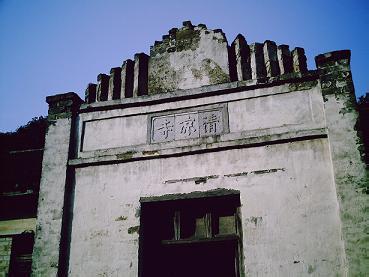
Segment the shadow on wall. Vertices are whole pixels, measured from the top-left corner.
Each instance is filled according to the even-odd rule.
[[[361,133],[362,138],[363,142],[363,148],[365,149],[360,149],[362,154],[364,151],[364,157],[367,167],[369,167],[369,93],[366,93],[366,95],[360,97],[358,102],[359,120],[359,130]],[[366,192],[369,193],[369,191]]]

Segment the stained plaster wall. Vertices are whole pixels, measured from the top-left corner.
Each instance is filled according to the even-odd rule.
[[[225,140],[231,140],[232,134],[260,136],[277,133],[324,128],[325,124],[322,98],[317,81],[303,83],[300,87],[288,84],[266,88],[255,89],[228,94],[210,96],[205,98],[186,100],[154,105],[135,107],[136,108],[107,110],[95,112],[83,113],[79,115],[81,140],[79,144],[79,157],[84,158],[121,151],[117,148],[125,148],[132,151],[132,146],[144,146],[149,149],[157,146],[147,145],[148,139],[148,122],[149,115],[176,112],[184,112],[189,108],[204,109],[209,105],[226,103],[228,107],[229,127],[229,135],[223,135]],[[186,145],[189,141],[176,141],[178,142],[160,145],[164,147],[173,147]]]
[[[70,268],[71,276],[120,276],[121,272],[125,272],[125,276],[137,276],[138,259],[139,197],[176,193],[185,193],[193,191],[204,191],[222,187],[240,190],[241,196],[245,271],[250,277],[257,274],[279,276],[303,276],[312,273],[325,276],[335,273],[340,274],[343,255],[337,199],[332,174],[327,140],[323,138],[314,140],[251,148],[247,148],[174,158],[160,159],[76,169],[76,187]],[[211,176],[215,176],[202,183],[196,184],[193,178]]]
[[[72,135],[75,128],[75,123],[74,114],[81,101],[77,95],[73,93],[68,93],[63,95],[50,96],[46,99],[49,105],[48,129],[46,134],[42,168],[42,174],[40,185],[38,208],[36,231],[34,246],[32,257],[32,276],[49,276],[66,275],[59,269],[64,267],[63,264],[64,260],[63,245],[67,240],[62,231],[64,225],[67,217],[68,207],[66,200],[70,195],[71,180],[69,179],[68,168],[68,159],[73,158],[73,147],[71,142],[74,138]]]
[[[108,110],[79,114],[80,132],[83,141],[75,163],[82,165],[85,160],[94,161],[96,156],[106,155],[111,157],[130,158],[140,151],[153,153],[153,149],[175,148],[184,150],[188,146],[194,146],[205,142],[199,139],[176,141],[170,143],[147,145],[147,119],[149,114],[166,111],[171,112],[196,107],[201,109],[203,105],[227,102],[229,117],[229,134],[223,134],[216,139],[220,144],[235,140],[240,137],[263,137],[265,146],[243,148],[248,144],[230,150],[220,150],[210,153],[127,162],[107,165],[98,164],[81,168],[77,166],[70,263],[69,269],[71,276],[119,276],[123,271],[128,276],[137,276],[138,264],[138,237],[139,231],[140,197],[224,188],[239,190],[241,195],[245,274],[250,277],[259,274],[267,276],[294,276],[343,274],[344,255],[339,215],[328,141],[324,136],[324,131],[320,131],[320,137],[298,141],[293,140],[298,132],[312,132],[322,129],[325,125],[323,102],[317,81],[305,85],[284,85],[195,99],[121,110]],[[293,141],[268,145],[268,140],[286,132]],[[136,137],[135,146],[126,146],[133,143],[132,137]],[[194,182],[200,178],[203,182]],[[122,152],[127,154],[119,156]]]
[[[38,217],[33,255],[33,272],[34,276],[56,276],[59,264],[59,251],[63,212],[66,175],[66,167],[68,158],[71,120],[67,118],[58,120],[57,124],[50,126],[47,134],[45,148],[44,152],[43,171],[48,171],[49,175],[43,175],[41,179],[40,187],[38,213]]]
[[[316,58],[317,67],[321,70],[321,82],[327,126],[338,197],[341,215],[343,236],[345,243],[345,249],[347,258],[345,266],[346,270],[350,276],[366,276],[369,271],[369,180],[369,172],[365,163],[364,158],[363,143],[358,132],[358,115],[354,89],[350,67],[350,51],[344,50],[319,55]]]
[[[224,33],[220,30],[209,30],[202,26],[193,26],[190,24],[180,29],[172,29],[168,35],[164,37],[163,41],[157,43],[151,48],[148,69],[149,78],[148,81],[148,92],[151,94],[173,91],[177,89],[186,89],[200,87],[206,85],[224,83],[230,81],[229,73],[228,52],[228,44]]]
[[[131,277],[137,274],[139,203],[139,197],[211,189],[223,186],[241,190],[246,275],[300,276],[306,274],[323,275],[364,276],[368,271],[368,209],[367,205],[368,177],[361,155],[362,144],[356,131],[357,115],[350,69],[350,54],[348,50],[331,52],[316,57],[318,70],[308,71],[303,48],[295,48],[291,53],[286,45],[277,45],[270,41],[248,45],[240,34],[230,46],[221,30],[208,30],[204,24],[194,25],[185,21],[181,29],[174,28],[151,48],[150,56],[142,53],[135,55],[135,61],[126,60],[122,67],[112,69],[110,76],[98,74],[98,84],[89,84],[86,93],[86,102],[80,107],[81,101],[77,95],[68,93],[49,97],[49,128],[46,138],[36,234],[33,268],[33,276],[64,276],[68,267],[73,276],[117,275],[121,269]],[[154,116],[201,111],[218,106],[227,111],[224,132],[213,136],[171,141],[164,143],[150,143],[150,119]],[[241,67],[245,74],[237,74]],[[68,240],[72,230],[72,243]]]

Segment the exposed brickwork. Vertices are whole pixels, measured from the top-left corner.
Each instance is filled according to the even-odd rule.
[[[11,248],[12,240],[10,237],[2,237],[4,238],[0,238],[0,277],[3,277],[8,276],[9,267],[10,261]]]

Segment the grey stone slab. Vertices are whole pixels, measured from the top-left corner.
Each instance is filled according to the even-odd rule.
[[[175,125],[174,115],[170,115],[172,116],[168,116],[158,117],[152,118],[152,138],[151,138],[153,142],[163,142],[170,141],[174,140],[175,136],[175,128],[174,123]]]
[[[199,123],[198,112],[191,112],[193,113],[177,114],[175,116],[175,138],[176,140],[185,139],[195,138],[199,137]]]
[[[211,111],[199,112],[199,121],[200,135],[201,137],[213,135],[218,135],[223,133],[224,127],[223,118],[223,114],[221,110],[215,110]]]
[[[168,112],[150,115],[148,122],[148,134],[150,138],[147,143],[155,143],[168,142],[178,140],[190,139],[215,135],[218,135],[229,131],[228,120],[227,105],[223,104],[217,104],[197,108],[183,109],[176,112]]]

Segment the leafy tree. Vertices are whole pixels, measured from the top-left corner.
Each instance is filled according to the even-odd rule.
[[[46,128],[47,130],[47,121],[46,117],[41,116],[35,117],[25,125],[20,127],[14,132],[0,133],[0,149],[10,151],[18,150],[33,149],[42,148],[44,147]]]
[[[34,118],[25,125],[20,127],[14,132],[0,133],[0,164],[2,165],[0,168],[0,192],[21,191],[27,191],[29,190],[37,192],[40,180],[43,150],[45,139],[45,135],[47,128],[47,121],[46,117],[39,116]]]

